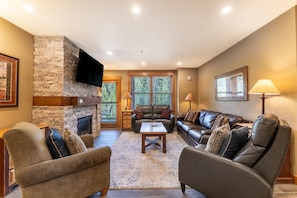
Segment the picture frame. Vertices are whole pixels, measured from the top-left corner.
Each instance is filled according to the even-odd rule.
[[[248,100],[248,96],[247,91],[248,90],[247,86],[248,70],[248,66],[245,66],[240,68],[223,74],[215,77],[215,97],[217,101],[244,101]]]
[[[19,59],[14,57],[3,54],[0,53],[0,107],[14,107],[18,106],[18,75],[19,63]]]

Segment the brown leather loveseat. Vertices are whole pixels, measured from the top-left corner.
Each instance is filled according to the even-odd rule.
[[[175,124],[175,116],[171,113],[170,106],[168,105],[137,105],[137,106],[132,116],[132,125],[134,132],[140,133],[140,130],[142,122],[162,122],[167,130],[167,132],[172,132],[174,128]]]

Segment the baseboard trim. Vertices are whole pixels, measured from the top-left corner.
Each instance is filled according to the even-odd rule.
[[[297,175],[293,175],[294,181],[294,182],[297,186]]]

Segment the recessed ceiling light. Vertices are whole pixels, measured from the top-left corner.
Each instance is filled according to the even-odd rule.
[[[135,14],[139,14],[141,10],[139,6],[133,6],[132,8],[132,12]]]
[[[222,15],[223,14],[228,14],[231,10],[231,6],[227,6],[225,7],[221,10]]]
[[[111,56],[113,55],[113,52],[112,51],[108,51],[107,54]]]
[[[182,65],[182,63],[181,62],[177,62],[177,65]]]
[[[141,65],[144,66],[147,64],[144,62],[142,62]]]
[[[33,12],[34,10],[33,6],[32,6],[28,4],[23,4],[23,7],[26,11]]]

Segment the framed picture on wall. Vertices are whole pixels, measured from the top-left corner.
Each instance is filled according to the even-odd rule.
[[[3,54],[0,53],[0,107],[14,107],[18,106],[18,75],[19,59]]]
[[[216,94],[215,92],[216,100],[218,101],[223,100],[244,101],[248,100],[247,89],[247,80],[248,76],[247,72],[248,66],[245,66],[240,68],[226,73],[215,77],[215,88]]]

